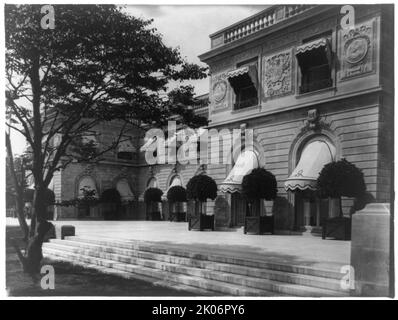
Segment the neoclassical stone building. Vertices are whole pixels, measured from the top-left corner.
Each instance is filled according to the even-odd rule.
[[[209,100],[210,128],[222,129],[243,126],[254,131],[254,144],[241,151],[244,158],[249,151],[258,161],[253,161],[254,165],[264,167],[276,176],[278,183],[278,199],[272,203],[263,203],[262,215],[274,215],[276,231],[296,230],[307,231],[320,226],[321,219],[328,215],[328,208],[334,204],[327,200],[307,199],[302,191],[313,190],[320,170],[326,163],[343,158],[353,163],[363,171],[368,191],[372,194],[377,202],[390,202],[392,186],[393,140],[393,54],[392,41],[393,33],[389,31],[393,24],[391,6],[373,5],[353,7],[355,11],[355,27],[344,30],[341,25],[341,6],[331,5],[313,6],[293,5],[271,7],[255,15],[210,35],[211,50],[201,55],[200,59],[210,67],[211,74]],[[237,176],[233,166],[211,165],[206,172],[217,181],[220,187],[219,196],[214,205],[217,226],[241,226],[244,222],[244,202],[239,192],[239,184],[247,167]],[[343,199],[343,212],[348,215],[353,199]],[[228,177],[232,169],[234,178]]]
[[[96,163],[72,163],[65,169],[55,174],[50,188],[54,190],[57,201],[74,199],[82,196],[82,188],[84,187],[95,190],[98,197],[107,189],[117,189],[121,197],[122,205],[112,219],[122,219],[142,220],[146,218],[146,208],[143,201],[144,192],[149,187],[158,187],[164,191],[164,200],[166,200],[167,189],[172,185],[180,184],[184,186],[193,175],[203,171],[203,166],[199,165],[164,164],[158,165],[148,165],[145,159],[145,152],[142,151],[142,147],[145,143],[145,131],[134,127],[126,131],[123,142],[119,144],[117,149],[106,153],[102,156],[102,160]],[[55,219],[105,219],[107,209],[100,205],[92,207],[88,210],[86,207],[82,208],[57,206],[54,208],[55,214]],[[94,129],[100,134],[95,138],[98,145],[110,146],[115,137],[115,133],[119,132],[121,124],[116,122],[110,122]],[[207,106],[208,94],[196,97],[203,103],[195,107],[195,111],[198,115],[207,116]],[[168,203],[164,201],[162,210],[164,219],[168,219]]]
[[[214,214],[217,228],[243,226],[246,205],[239,192],[243,175],[249,172],[251,167],[238,165],[250,159],[253,167],[264,167],[276,176],[278,183],[278,198],[272,202],[263,202],[261,215],[274,215],[276,232],[282,232],[315,230],[332,205],[328,200],[308,199],[303,191],[312,190],[320,170],[327,162],[345,158],[363,170],[368,190],[378,202],[390,202],[392,185],[393,139],[393,34],[387,30],[393,28],[391,7],[380,5],[355,5],[355,26],[350,29],[342,29],[340,6],[332,5],[313,6],[295,5],[276,5],[210,35],[211,49],[199,57],[210,67],[209,104],[198,109],[198,113],[207,115],[210,121],[209,128],[218,130],[253,129],[253,143],[234,151],[235,164],[172,164],[148,165],[140,149],[144,142],[142,133],[131,131],[131,143],[126,143],[100,163],[93,165],[73,164],[54,178],[54,189],[58,199],[66,199],[78,196],[81,185],[90,185],[100,193],[109,188],[116,188],[126,202],[119,219],[145,219],[143,193],[148,186],[157,186],[165,193],[172,183],[185,186],[193,175],[204,172],[215,179],[219,187],[218,196],[214,202],[208,202],[207,213]],[[94,208],[89,212],[80,212],[75,208],[55,208],[58,219],[75,218],[104,218],[100,208]],[[343,212],[348,215],[353,200],[343,198]],[[112,137],[112,125],[100,128],[105,137]],[[163,204],[164,216],[167,220],[167,204]]]

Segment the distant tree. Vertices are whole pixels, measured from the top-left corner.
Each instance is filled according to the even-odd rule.
[[[55,29],[42,29],[41,24],[42,14],[40,5],[5,5],[5,15],[7,126],[25,136],[32,159],[32,171],[35,187],[30,235],[34,235],[36,222],[45,220],[45,192],[55,172],[65,168],[73,161],[98,161],[103,154],[116,148],[130,126],[137,126],[141,128],[145,125],[164,126],[171,115],[178,115],[180,122],[194,127],[202,125],[206,120],[193,114],[193,110],[185,107],[198,103],[193,96],[193,87],[181,86],[167,93],[169,82],[206,78],[206,69],[184,61],[177,49],[166,47],[156,29],[151,27],[151,20],[144,20],[130,16],[114,5],[54,5]],[[84,137],[99,125],[116,119],[122,123],[119,132],[115,132],[115,139],[108,145],[99,147]],[[12,158],[12,151],[8,136],[8,155]]]

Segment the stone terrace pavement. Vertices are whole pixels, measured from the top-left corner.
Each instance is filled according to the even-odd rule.
[[[319,237],[295,235],[243,235],[243,229],[232,229],[228,231],[188,231],[187,223],[182,223],[162,221],[54,221],[55,225],[74,225],[76,229],[76,236],[80,237],[128,240],[135,240],[153,242],[173,247],[188,247],[197,252],[214,253],[254,260],[262,260],[288,264],[316,267],[328,269],[339,270],[342,265],[348,265],[350,261],[350,241],[323,240]],[[7,219],[7,224],[16,224],[16,219]]]

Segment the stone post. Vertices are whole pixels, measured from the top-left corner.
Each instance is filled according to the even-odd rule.
[[[364,209],[353,214],[352,219],[351,261],[351,265],[353,268],[355,279],[354,283],[355,287],[352,294],[356,296],[361,296],[384,297],[389,296],[391,291],[391,281],[392,277],[391,260],[393,257],[392,243],[390,238],[391,234],[391,226],[390,205],[385,203],[370,203]]]

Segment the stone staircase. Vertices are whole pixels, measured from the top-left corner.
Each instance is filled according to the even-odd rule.
[[[103,272],[112,273],[128,278],[137,278],[153,282],[158,285],[167,286],[191,292],[197,295],[212,296],[290,296],[313,297],[341,297],[349,295],[349,291],[342,290],[340,284],[342,274],[335,270],[285,264],[270,261],[247,259],[238,255],[202,251],[187,246],[131,240],[107,239],[74,236],[68,237],[64,240],[52,239],[43,245],[43,255],[52,259],[64,260],[77,264],[96,268]]]

